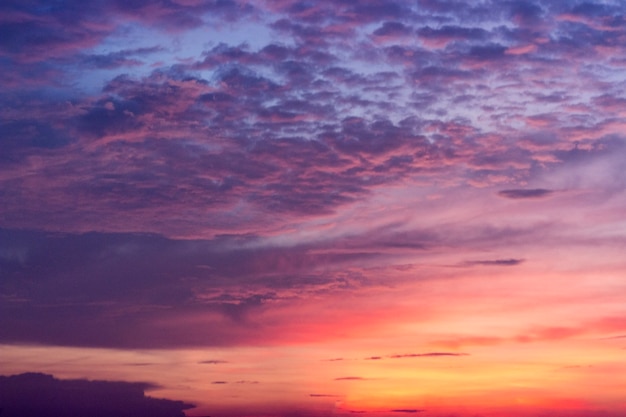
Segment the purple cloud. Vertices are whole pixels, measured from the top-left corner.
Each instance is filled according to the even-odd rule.
[[[555,191],[547,189],[510,189],[506,190],[498,191],[498,195],[506,198],[513,199],[533,199],[547,197],[551,195]]]
[[[515,266],[520,264],[524,262],[524,259],[516,259],[513,258],[509,259],[505,259],[485,260],[467,261],[461,264],[465,266],[473,266],[477,265],[482,266]]]
[[[479,272],[466,267],[525,267],[525,258],[544,263],[542,245],[601,245],[612,250],[624,240],[612,232],[623,217],[626,148],[623,76],[626,39],[625,6],[619,2],[461,1],[451,0],[338,2],[291,0],[203,0],[64,2],[5,0],[0,6],[0,215],[0,343],[144,349],[262,346],[311,338],[341,338],[360,326],[351,313],[377,320],[360,296],[431,283],[441,276],[454,280],[463,270],[469,283]],[[483,336],[454,339],[450,334],[449,350],[460,348],[464,342],[494,346],[506,339]],[[454,351],[368,357],[372,360],[464,356]],[[528,334],[510,342],[532,341],[568,333],[555,329],[552,335]],[[195,364],[216,365],[226,362],[210,358]],[[326,304],[346,299],[333,310]]]
[[[52,417],[63,417],[69,415],[80,417],[91,417],[146,415],[158,417],[185,417],[183,410],[195,407],[184,402],[148,397],[144,391],[156,388],[152,384],[106,381],[90,381],[82,379],[68,380],[55,379],[52,375],[36,373],[26,373],[21,375],[0,376],[0,402],[3,412],[10,416],[31,417],[44,415]]]

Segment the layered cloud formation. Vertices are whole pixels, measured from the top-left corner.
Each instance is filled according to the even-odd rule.
[[[267,414],[346,412],[429,413],[428,404],[451,407],[454,398],[479,408],[499,397],[503,408],[519,401],[547,410],[623,410],[617,378],[603,392],[562,394],[571,388],[546,370],[590,364],[603,371],[581,373],[591,383],[608,369],[624,369],[612,360],[626,329],[626,311],[622,306],[625,234],[626,142],[626,5],[618,1],[354,1],[244,0],[5,1],[0,6],[0,343],[6,346],[49,346],[113,351],[207,349],[205,355],[184,362],[186,372],[215,372],[192,384],[182,377],[169,385],[164,368],[154,373],[152,358],[138,358],[147,377],[175,396],[187,385],[191,403],[208,404],[201,392],[211,392],[218,411],[231,416],[243,411],[222,398],[234,398],[252,383],[259,394],[248,399],[259,407],[281,389],[293,395],[261,410]],[[284,362],[298,370],[322,363],[308,382],[277,370],[273,379],[245,349],[287,349]],[[44,365],[7,348],[20,361],[1,364],[12,372],[43,371],[28,367]],[[491,375],[480,381],[447,373],[436,361]],[[290,347],[309,346],[307,361],[291,360]],[[69,377],[128,378],[126,373],[93,375],[77,369]],[[522,371],[522,367],[554,383],[551,389]],[[419,371],[407,376],[398,364],[410,361]],[[343,388],[330,392],[321,381],[341,381]],[[526,354],[545,366],[541,371],[527,365]],[[552,357],[558,343],[568,360]],[[423,386],[422,391],[403,392],[402,385]],[[296,378],[300,388],[280,384]]]

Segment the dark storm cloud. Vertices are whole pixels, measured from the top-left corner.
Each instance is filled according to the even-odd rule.
[[[19,375],[0,376],[0,410],[9,417],[37,417],[41,416],[58,417],[74,416],[79,417],[104,417],[115,416],[126,417],[142,415],[158,417],[184,417],[184,410],[194,406],[178,401],[152,398],[145,395],[145,391],[156,387],[149,384],[107,381],[90,381],[82,379],[70,380],[59,380],[50,375],[36,373],[27,373]]]

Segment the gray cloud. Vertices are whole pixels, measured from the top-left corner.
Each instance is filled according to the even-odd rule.
[[[516,259],[512,258],[510,259],[506,259],[484,260],[466,261],[461,264],[461,266],[473,266],[477,265],[482,266],[515,266],[520,264],[524,262],[524,259]]]
[[[555,191],[547,189],[510,189],[506,190],[502,190],[498,192],[499,196],[511,199],[533,199],[547,197],[551,195]]]

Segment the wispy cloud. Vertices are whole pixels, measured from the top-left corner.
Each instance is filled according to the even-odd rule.
[[[462,266],[472,266],[479,265],[486,266],[515,266],[520,264],[526,260],[520,259],[511,258],[509,259],[502,259],[486,260],[482,260],[466,261],[460,264]]]
[[[498,191],[498,195],[506,198],[515,199],[531,199],[547,197],[551,195],[555,191],[546,189],[510,189],[506,190]]]
[[[434,357],[447,357],[466,356],[470,355],[466,353],[446,352],[429,352],[425,353],[417,353],[401,354],[391,355],[387,357],[394,359],[405,358],[411,358]]]

